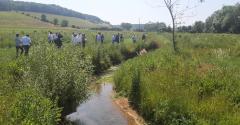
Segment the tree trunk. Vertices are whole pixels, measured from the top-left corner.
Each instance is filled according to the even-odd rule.
[[[177,49],[175,37],[175,22],[174,18],[172,19],[173,23],[172,36],[173,47],[175,52],[177,52]]]

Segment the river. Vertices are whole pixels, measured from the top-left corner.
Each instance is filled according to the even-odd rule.
[[[111,83],[105,84],[107,83],[99,83],[95,85],[94,86],[93,93],[90,97],[85,103],[81,104],[77,107],[76,112],[73,113],[67,116],[66,118],[72,122],[78,125],[128,125],[128,121],[127,119],[117,106],[113,103],[112,96],[113,90],[113,86]],[[111,68],[110,72],[107,73],[102,76],[108,77],[112,75],[113,74],[112,70],[116,70],[116,68]]]

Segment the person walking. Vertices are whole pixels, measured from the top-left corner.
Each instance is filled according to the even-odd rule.
[[[77,44],[81,46],[82,46],[82,33],[79,33],[77,36]]]
[[[100,32],[96,35],[96,42],[102,42],[102,36]]]
[[[55,45],[56,43],[57,48],[61,48],[62,46],[62,39],[63,37],[61,33],[57,33],[57,37],[56,41]]]
[[[86,40],[87,42],[86,35],[85,34],[82,34],[82,47],[85,48]]]
[[[115,42],[116,37],[115,34],[112,36],[112,44],[116,43]]]
[[[29,51],[31,44],[31,40],[28,34],[27,35],[22,37],[22,43],[25,55],[26,56],[28,56]]]
[[[76,34],[72,34],[72,41],[73,45],[77,45],[77,35]]]
[[[105,42],[104,41],[104,36],[105,35],[101,34],[101,43]]]
[[[146,35],[145,32],[142,36],[142,41],[144,41],[145,43],[146,39]]]
[[[49,43],[53,43],[54,42],[54,38],[52,37],[54,37],[52,32],[49,32],[48,37],[48,41]]]
[[[120,41],[123,42],[124,42],[124,39],[123,34],[120,34]]]
[[[134,43],[136,43],[137,42],[135,33],[132,37],[133,44]]]
[[[116,36],[115,40],[118,44],[120,40],[120,35],[119,32]]]
[[[23,53],[22,41],[19,35],[20,34],[16,34],[15,42],[16,44],[16,56],[18,59],[19,53],[19,48],[21,52],[20,53],[21,56]]]

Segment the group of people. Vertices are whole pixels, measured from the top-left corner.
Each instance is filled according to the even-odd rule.
[[[31,40],[28,34],[24,35],[26,36],[20,37],[20,36],[17,32],[15,40],[16,44],[16,57],[18,57],[18,56],[23,54],[24,51],[25,55],[26,56],[27,56],[29,51],[29,49],[31,45]],[[21,51],[19,55],[19,49]]]
[[[16,44],[16,54],[17,58],[18,56],[23,54],[24,51],[25,53],[26,57],[27,56],[29,51],[29,49],[31,45],[31,38],[29,37],[29,33],[22,37],[21,38],[17,32],[15,40]],[[83,47],[84,49],[87,40],[86,35],[82,33],[74,33],[73,31],[72,36],[72,41],[73,45],[79,45]],[[57,48],[61,48],[63,44],[62,45],[62,41],[63,35],[60,33],[55,33],[49,32],[48,37],[48,41],[49,43],[53,43],[55,44]],[[123,34],[117,33],[112,36],[112,43],[119,43],[124,41],[124,37]],[[103,34],[99,32],[96,36],[96,42],[104,43],[104,36]],[[131,38],[134,44],[135,43],[137,42],[137,38],[135,34],[133,34]],[[143,34],[142,37],[142,41],[146,42],[146,34]],[[20,49],[20,53],[19,51]]]
[[[56,48],[61,48],[62,46],[62,41],[63,35],[60,33],[55,33],[49,32],[48,37],[48,42],[51,43],[56,43],[54,44],[58,47]]]
[[[87,39],[85,34],[79,33],[78,34],[73,32],[72,35],[72,41],[73,45],[79,45],[83,47],[84,49],[85,47],[85,46]]]
[[[114,34],[112,37],[112,43],[114,44],[115,43],[119,43],[124,41],[124,39],[123,34],[121,34],[117,33],[119,34]]]

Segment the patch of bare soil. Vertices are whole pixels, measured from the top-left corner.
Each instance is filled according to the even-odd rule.
[[[113,100],[116,105],[118,106],[125,116],[126,117],[128,121],[128,125],[145,125],[145,122],[143,118],[140,115],[139,116],[137,112],[132,109],[127,98],[121,97],[117,98],[116,98]]]
[[[197,70],[198,74],[203,75],[209,71],[214,68],[214,65],[210,64],[203,64],[205,63],[199,65]]]

